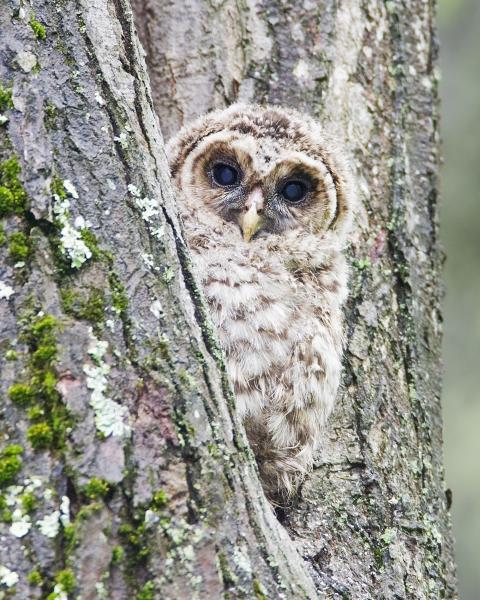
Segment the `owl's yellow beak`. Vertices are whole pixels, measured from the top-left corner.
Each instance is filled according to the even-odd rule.
[[[255,188],[250,194],[247,199],[245,206],[245,212],[239,217],[239,222],[243,235],[244,241],[249,242],[257,231],[260,229],[263,223],[263,218],[261,213],[263,212],[263,196],[262,192],[259,188]]]

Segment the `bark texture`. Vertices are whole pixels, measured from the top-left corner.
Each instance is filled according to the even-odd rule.
[[[284,513],[284,523],[300,555],[304,558],[319,595],[331,598],[451,598],[456,597],[452,539],[442,467],[441,374],[441,251],[438,240],[438,166],[439,162],[437,45],[434,1],[327,0],[291,2],[278,0],[212,1],[134,0],[138,30],[146,51],[154,100],[164,134],[169,136],[185,121],[208,109],[239,101],[280,104],[297,107],[335,124],[355,167],[361,204],[351,247],[352,274],[343,393],[318,455],[315,472],[296,503]]]
[[[179,228],[159,128],[127,0],[35,0],[27,6],[17,0],[6,0],[0,8],[0,220],[1,515],[0,590],[5,598],[179,599],[184,598],[453,598],[455,594],[451,539],[442,474],[440,400],[440,254],[437,238],[437,136],[436,47],[431,3],[422,1],[381,3],[356,0],[253,3],[146,0],[136,2],[138,28],[147,52],[156,110],[167,136],[185,120],[209,108],[240,99],[295,105],[335,122],[354,160],[362,203],[351,253],[353,266],[344,389],[317,460],[316,470],[295,504],[284,511],[282,527],[263,498],[252,457],[235,416],[231,394]]]
[[[2,111],[0,177],[1,238],[0,301],[2,446],[0,455],[1,513],[0,585],[1,597],[110,599],[217,598],[232,585],[242,596],[313,598],[316,592],[301,560],[264,499],[253,460],[234,415],[232,398],[199,293],[196,289],[176,215],[161,138],[129,6],[125,1],[34,2],[28,11],[12,0],[0,6],[2,38],[0,71]]]

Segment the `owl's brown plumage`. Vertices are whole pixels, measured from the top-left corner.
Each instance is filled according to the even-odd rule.
[[[172,174],[178,193],[179,207],[198,276],[203,286],[226,358],[228,372],[233,383],[238,411],[244,421],[248,438],[256,456],[265,490],[270,497],[288,496],[312,467],[314,451],[323,427],[333,407],[340,379],[343,329],[342,324],[342,306],[347,294],[347,267],[342,251],[348,235],[352,211],[353,195],[345,163],[319,125],[307,116],[275,107],[233,105],[228,109],[210,113],[182,129],[167,147]]]

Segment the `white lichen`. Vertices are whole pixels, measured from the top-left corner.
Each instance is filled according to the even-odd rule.
[[[44,492],[44,498],[46,501],[50,501],[53,498],[54,494],[54,490],[51,488],[47,488]]]
[[[156,300],[151,304],[150,308],[150,312],[154,315],[156,319],[160,319],[164,314],[162,305],[160,301],[161,300]]]
[[[140,196],[140,192],[138,188],[134,185],[132,184],[128,184],[127,188],[131,195],[137,198],[141,197]]]
[[[20,51],[16,56],[16,61],[18,65],[25,73],[29,73],[36,67],[37,63],[37,57],[32,52],[28,51]]]
[[[195,558],[195,553],[192,545],[188,545],[183,548],[183,555],[185,560],[189,561],[193,561]]]
[[[308,64],[304,59],[300,59],[295,67],[293,71],[294,76],[298,79],[302,81],[307,82],[311,77],[310,69]]]
[[[70,202],[67,198],[62,199],[56,194],[53,195],[54,200],[53,209],[57,220],[61,228],[60,237],[61,249],[62,253],[68,256],[73,268],[78,268],[92,257],[92,253],[82,238],[81,234],[81,230],[85,229],[85,222],[83,217],[76,217],[75,224],[83,225],[83,227],[78,228],[70,222]],[[68,179],[63,182],[65,191],[71,196],[77,200],[78,194],[75,188]]]
[[[24,488],[26,492],[31,492],[41,487],[42,485],[42,481],[40,478],[36,477],[29,477],[31,478],[26,478],[23,483],[24,483],[25,488]]]
[[[162,278],[164,281],[164,282],[168,284],[174,279],[175,275],[174,271],[169,265],[164,271]]]
[[[97,600],[107,600],[108,598],[108,593],[104,583],[100,581],[95,583],[95,587],[97,595]]]
[[[74,221],[74,227],[78,229],[85,229],[86,227],[86,223],[84,218],[82,218],[84,217],[80,215],[76,217]]]
[[[63,527],[67,527],[70,523],[70,500],[67,496],[63,496],[61,501],[60,508],[60,521]]]
[[[9,588],[14,586],[19,582],[19,577],[17,573],[9,569],[3,565],[0,565],[0,584],[4,585]]]
[[[105,105],[105,101],[99,92],[97,91],[95,94],[95,99],[97,103],[101,106],[103,106]]]
[[[31,519],[24,507],[22,501],[25,494],[34,494],[37,489],[43,484],[40,479],[36,477],[23,479],[23,485],[12,485],[7,487],[4,492],[4,497],[5,503],[12,511],[11,515],[12,521],[9,530],[10,534],[18,538],[22,538],[30,531],[32,524]]]
[[[14,536],[19,538],[24,537],[28,533],[30,529],[32,524],[30,518],[26,513],[25,515],[19,507],[13,511],[12,516],[12,523],[9,529],[10,533]]]
[[[143,218],[147,223],[151,223],[154,216],[157,216],[160,212],[160,207],[158,202],[154,199],[146,196],[142,198],[139,190],[134,184],[130,184],[127,186],[130,193],[133,197],[136,205],[140,210]]]
[[[0,114],[0,125],[6,124],[5,123],[8,121],[8,117],[4,114]]]
[[[385,542],[385,544],[390,544],[395,541],[395,540],[397,536],[397,532],[395,529],[391,528],[386,528],[384,532],[380,537],[381,540]]]
[[[144,263],[148,269],[152,269],[154,266],[153,255],[151,254],[146,253],[142,255],[142,258]]]
[[[144,522],[147,528],[157,523],[160,519],[158,513],[150,509],[147,509],[145,513],[144,520]]]
[[[48,597],[51,598],[55,600],[68,600],[68,596],[66,592],[61,584],[57,583],[54,587],[52,595]]]
[[[87,386],[91,391],[90,404],[94,410],[95,414],[95,423],[97,430],[107,437],[111,435],[119,437],[126,437],[130,435],[131,429],[129,425],[125,423],[128,413],[128,409],[107,397],[106,393],[108,386],[108,382],[107,377],[110,371],[110,367],[104,360],[104,356],[108,348],[108,343],[97,339],[90,330],[91,343],[89,347],[88,352],[94,361],[95,365],[89,364],[84,364],[83,370],[87,377]]]
[[[49,538],[53,538],[57,536],[59,531],[60,523],[60,518],[61,514],[59,510],[56,510],[50,514],[48,514],[41,520],[37,521],[37,525],[40,530],[42,534]]]
[[[6,284],[2,281],[0,279],[0,299],[8,299],[15,293],[13,288]]]
[[[75,187],[71,182],[71,181],[67,179],[63,181],[64,188],[67,193],[75,199],[78,199],[79,197],[78,193]]]
[[[93,333],[91,327],[89,333],[90,335],[90,344],[87,352],[94,360],[99,365],[108,348],[108,341],[99,340]]]
[[[114,136],[114,141],[116,141],[120,144],[123,149],[126,149],[128,146],[128,138],[127,133],[123,132],[121,132],[119,136]]]
[[[246,550],[239,547],[235,547],[234,551],[233,556],[234,561],[240,569],[249,575],[252,573],[252,568],[251,563]]]
[[[156,228],[152,228],[151,232],[154,237],[159,240],[164,236],[165,231],[165,227],[162,225]]]

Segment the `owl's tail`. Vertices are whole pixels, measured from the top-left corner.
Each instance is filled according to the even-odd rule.
[[[280,448],[275,446],[265,424],[258,420],[247,417],[245,421],[246,432],[257,461],[262,484],[265,492],[272,504],[279,506],[284,506],[290,504],[292,498],[296,493],[299,487],[312,469],[315,446],[313,441],[307,440],[300,442],[294,446]]]

